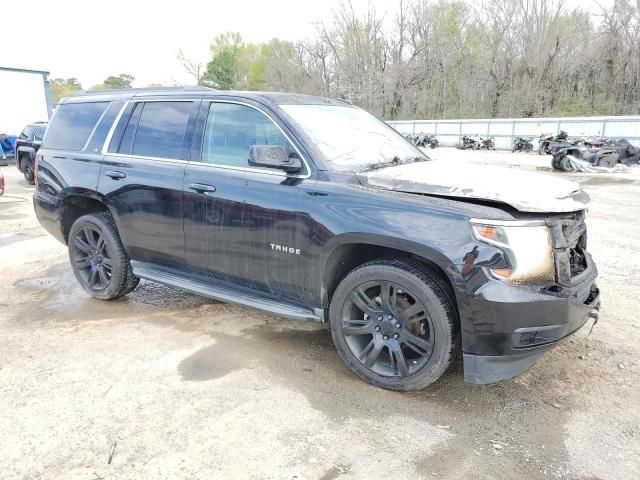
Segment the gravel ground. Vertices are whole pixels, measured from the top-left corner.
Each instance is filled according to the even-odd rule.
[[[590,249],[599,265],[603,307],[601,319],[590,335],[588,327],[546,355],[525,374],[512,381],[486,386],[464,385],[460,366],[423,392],[407,394],[388,392],[365,384],[348,372],[339,359],[326,328],[288,321],[143,281],[134,293],[116,302],[91,300],[76,283],[68,263],[66,248],[47,235],[36,221],[31,203],[31,189],[12,165],[0,168],[7,178],[7,193],[0,200],[0,441],[0,478],[128,479],[227,478],[319,479],[406,478],[483,479],[536,478],[636,480],[640,477],[640,319],[640,224],[639,219],[640,169],[616,175],[558,174],[581,182],[593,199],[588,217]],[[547,171],[550,157],[502,152],[464,152],[443,148],[428,152],[434,158],[464,166],[467,161]]]

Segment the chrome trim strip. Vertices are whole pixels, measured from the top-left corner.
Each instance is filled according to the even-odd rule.
[[[125,110],[130,103],[169,101],[188,101],[193,102],[198,100],[192,99],[172,99],[168,98],[156,99],[149,99],[142,97],[134,98],[126,101],[113,123],[101,151],[102,155],[107,155],[112,157],[160,161],[185,164],[210,168],[256,173],[289,178],[296,178],[307,179],[311,177],[311,169],[308,162],[286,132],[277,124],[271,116],[259,108],[247,103],[237,101],[210,99],[203,98],[202,100],[212,103],[226,103],[242,105],[255,109],[264,115],[276,126],[299,155],[306,168],[307,172],[305,175],[290,175],[283,171],[275,169],[272,171],[265,169],[240,167],[207,163],[195,160],[188,161],[184,160],[159,157],[152,157],[108,152],[108,148],[110,144],[117,125],[118,125]]]
[[[546,222],[543,220],[515,220],[511,221],[505,220],[496,220],[484,219],[470,218],[469,222],[473,224],[483,225],[490,226],[503,226],[507,227],[512,226],[520,226],[524,227],[535,226],[545,226]]]
[[[129,104],[131,100],[127,100],[122,107],[120,111],[116,117],[108,133],[100,153],[103,155],[112,155],[107,152],[108,147],[111,143],[112,137],[119,122],[125,110]]]
[[[98,120],[94,126],[90,134],[85,143],[80,151],[84,152],[88,146],[92,138],[95,133],[98,126],[101,122],[109,109],[110,105],[111,107],[111,102],[104,102],[108,104],[107,105],[105,109],[103,111]],[[96,152],[90,152],[93,153],[98,153]],[[100,102],[95,102],[98,103],[102,103]]]

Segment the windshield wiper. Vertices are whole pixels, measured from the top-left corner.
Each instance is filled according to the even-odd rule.
[[[400,165],[417,162],[428,161],[424,158],[419,156],[412,157],[404,161],[402,161],[398,156],[394,156],[392,160],[368,165],[363,171],[371,171]]]

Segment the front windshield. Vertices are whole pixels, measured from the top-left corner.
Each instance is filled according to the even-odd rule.
[[[299,126],[326,158],[327,168],[333,171],[362,171],[389,165],[428,160],[425,154],[412,145],[393,129],[372,115],[361,109],[348,106],[326,105],[281,105],[281,107]]]

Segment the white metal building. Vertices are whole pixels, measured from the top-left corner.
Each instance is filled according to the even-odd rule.
[[[4,67],[0,67],[0,133],[11,135],[16,135],[20,133],[26,124],[37,121],[48,121],[52,110],[50,87],[48,78],[49,72],[45,71]]]

